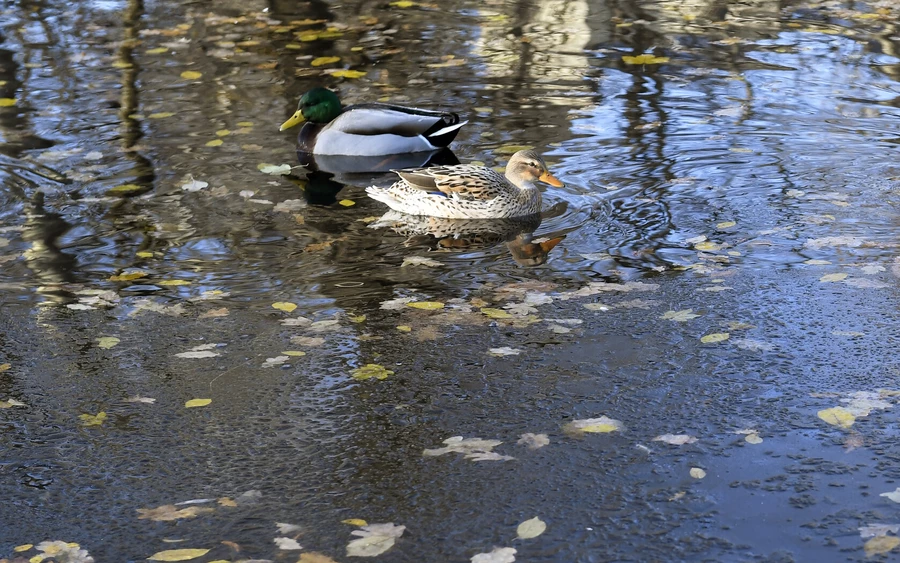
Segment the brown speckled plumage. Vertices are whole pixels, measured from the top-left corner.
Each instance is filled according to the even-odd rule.
[[[388,205],[392,209],[408,214],[460,219],[482,219],[519,217],[539,213],[541,208],[541,192],[534,182],[543,181],[559,187],[563,184],[549,173],[542,159],[534,151],[525,150],[514,153],[507,166],[505,176],[489,168],[473,165],[461,165],[424,168],[396,171],[401,179],[388,188],[370,187],[366,190],[369,196]]]

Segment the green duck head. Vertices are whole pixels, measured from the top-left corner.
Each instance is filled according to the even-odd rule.
[[[305,121],[324,124],[328,123],[334,119],[340,114],[342,109],[340,101],[335,93],[325,88],[317,87],[307,92],[300,98],[297,111],[286,121],[280,126],[280,132]]]

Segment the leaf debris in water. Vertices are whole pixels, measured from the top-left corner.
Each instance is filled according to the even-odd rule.
[[[383,365],[369,363],[361,367],[354,369],[351,373],[351,377],[358,380],[366,380],[372,378],[383,380],[394,374],[394,371],[386,369]]]
[[[842,407],[832,407],[834,408],[825,409],[818,411],[817,416],[822,420],[831,425],[846,429],[850,428],[854,424],[856,417],[849,411]]]
[[[517,536],[521,539],[530,539],[541,535],[546,529],[546,523],[536,516],[519,524],[517,528]]]
[[[514,563],[517,551],[515,548],[507,547],[496,547],[490,552],[477,554],[470,559],[471,563]]]
[[[595,433],[607,433],[624,430],[624,426],[620,421],[603,416],[598,418],[594,418],[574,420],[564,425],[563,430],[568,433],[572,434]]]
[[[191,560],[202,556],[209,552],[209,549],[177,549],[173,550],[166,550],[155,553],[147,558],[148,560],[170,562]]]
[[[203,407],[212,403],[212,399],[204,398],[198,398],[196,399],[192,399],[185,402],[185,407],[188,408]]]
[[[398,526],[391,523],[385,523],[383,524],[373,524],[364,526],[359,530],[354,530],[351,534],[360,537],[351,541],[347,547],[347,555],[353,557],[373,557],[383,553],[392,547],[395,543],[396,538],[399,538],[405,532],[405,526]]]

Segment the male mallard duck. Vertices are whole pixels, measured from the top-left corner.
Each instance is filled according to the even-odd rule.
[[[336,94],[326,88],[316,88],[305,93],[300,99],[297,111],[279,127],[281,131],[307,121],[298,137],[299,150],[315,154],[371,156],[430,151],[448,146],[460,129],[468,121],[461,121],[456,113],[431,111],[379,103],[356,104],[343,108]]]
[[[532,150],[522,150],[513,155],[506,168],[505,176],[487,167],[472,165],[459,165],[412,169],[395,171],[401,179],[388,188],[372,186],[365,189],[369,196],[388,205],[392,209],[408,214],[458,219],[485,219],[519,217],[539,213],[541,209],[541,192],[534,182],[541,181],[557,187],[564,185],[561,181],[551,175],[541,157]]]

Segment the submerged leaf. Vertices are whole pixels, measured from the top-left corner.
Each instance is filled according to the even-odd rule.
[[[165,505],[150,509],[136,509],[139,515],[137,519],[149,519],[153,521],[174,521],[180,519],[184,519],[193,518],[202,514],[214,512],[213,508],[194,506],[189,506],[185,508],[179,508],[174,505]]]
[[[82,425],[87,426],[98,426],[102,425],[107,418],[107,414],[102,411],[95,415],[87,414],[83,414],[79,415],[79,419],[82,421]]]
[[[514,563],[517,551],[515,548],[505,547],[496,547],[490,552],[478,554],[471,558],[471,563]]]
[[[867,541],[864,545],[864,550],[867,556],[871,556],[890,552],[900,544],[900,539],[896,536],[877,536]]]
[[[394,545],[396,538],[401,537],[405,529],[405,526],[397,526],[391,523],[384,524],[373,524],[364,526],[359,530],[352,531],[352,535],[363,536],[353,540],[347,545],[347,556],[372,557],[382,554]]]
[[[677,311],[671,310],[664,313],[660,318],[664,320],[670,320],[678,322],[684,322],[701,316],[693,313],[692,309],[686,309]]]
[[[351,373],[351,377],[358,380],[366,380],[372,378],[383,380],[392,375],[394,375],[394,371],[386,369],[384,366],[370,363],[355,369]]]
[[[100,337],[96,339],[98,343],[98,347],[102,349],[109,349],[115,346],[120,343],[120,339],[116,337]]]
[[[521,435],[520,439],[516,443],[520,445],[524,445],[530,449],[538,449],[547,445],[550,443],[549,437],[545,434],[540,434],[526,433]]]
[[[730,338],[730,333],[713,333],[711,334],[707,334],[700,338],[700,341],[705,344],[716,343],[722,342]]]
[[[692,443],[697,442],[697,438],[689,435],[683,434],[679,435],[667,434],[654,437],[653,441],[661,441],[673,445],[679,445],[688,444]]]

